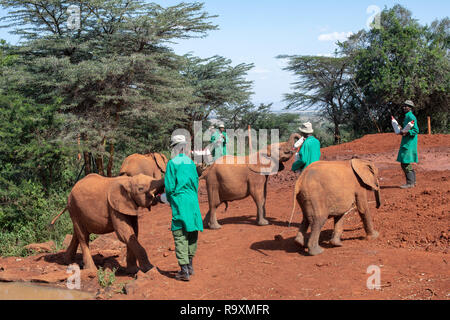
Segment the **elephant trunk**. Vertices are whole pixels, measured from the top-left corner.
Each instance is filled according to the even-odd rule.
[[[294,143],[294,139],[296,138],[300,139],[302,137],[301,135],[297,133],[293,133],[289,138],[286,145],[286,148],[289,148],[290,151],[293,147]]]
[[[381,200],[380,189],[373,191],[375,192],[376,204],[376,205],[377,210],[381,205]]]
[[[283,147],[281,148],[280,149],[279,161],[281,162],[285,162],[289,160],[293,155],[294,154],[293,147],[295,138],[301,139],[299,138],[303,137],[301,135],[297,133],[292,133],[287,142],[285,142]]]

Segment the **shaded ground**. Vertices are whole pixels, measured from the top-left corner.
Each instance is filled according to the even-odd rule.
[[[81,289],[99,294],[97,298],[120,299],[450,299],[449,245],[450,207],[450,135],[419,135],[419,163],[417,167],[417,188],[404,190],[398,188],[404,181],[404,175],[395,159],[401,139],[393,134],[367,135],[350,143],[322,149],[322,160],[349,159],[355,156],[375,161],[380,169],[383,203],[378,211],[372,203],[375,227],[380,233],[380,238],[370,242],[364,239],[364,229],[357,213],[353,211],[346,216],[342,248],[333,247],[328,243],[334,225],[330,219],[322,230],[321,245],[326,249],[322,255],[311,257],[293,243],[302,216],[297,212],[289,229],[287,225],[292,207],[293,186],[297,176],[288,169],[270,178],[267,205],[267,216],[272,224],[262,227],[255,226],[256,208],[251,198],[230,203],[228,213],[223,213],[223,207],[219,208],[218,218],[223,228],[217,231],[207,229],[200,234],[198,252],[194,262],[196,273],[188,283],[175,281],[172,276],[179,270],[173,249],[173,239],[170,231],[171,211],[168,205],[158,205],[140,221],[139,241],[146,248],[151,262],[158,267],[160,272],[138,273],[137,279],[123,274],[119,268],[112,290],[102,290],[96,277],[90,277],[82,272]],[[0,258],[0,280],[21,280],[47,283],[55,287],[65,287],[68,275],[60,253],[53,254],[46,253],[24,258]],[[101,236],[91,244],[95,262],[100,266],[109,269],[125,266],[125,247],[112,234]],[[377,265],[381,271],[381,290],[367,290],[366,282],[370,274],[366,273],[369,265]],[[201,211],[205,216],[208,205],[204,181],[201,180],[199,196]],[[274,236],[281,233],[284,239],[275,241]],[[81,263],[81,253],[76,257]]]

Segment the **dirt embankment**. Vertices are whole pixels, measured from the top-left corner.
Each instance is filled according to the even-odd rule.
[[[378,210],[372,205],[375,227],[380,233],[380,238],[367,242],[361,220],[355,211],[347,215],[344,222],[343,247],[333,247],[329,242],[333,226],[331,218],[322,230],[320,241],[325,250],[322,255],[311,257],[293,242],[301,217],[299,213],[295,215],[291,228],[286,227],[291,211],[293,186],[297,176],[289,170],[293,160],[286,164],[287,169],[270,178],[266,210],[270,225],[262,227],[256,225],[256,208],[251,198],[231,203],[226,214],[219,207],[218,218],[223,227],[219,230],[204,230],[199,236],[198,252],[194,262],[196,273],[188,283],[175,281],[174,275],[179,269],[173,249],[173,239],[169,229],[171,217],[170,206],[158,205],[140,221],[139,241],[146,248],[151,262],[158,267],[159,272],[139,273],[136,280],[119,270],[112,290],[105,290],[99,286],[98,280],[82,274],[81,289],[100,293],[97,298],[124,299],[450,299],[449,247],[450,221],[450,135],[419,135],[419,163],[417,167],[417,188],[404,190],[398,188],[405,179],[396,158],[401,138],[393,134],[378,134],[367,136],[349,143],[322,149],[322,160],[342,160],[357,157],[374,161],[380,169],[383,204]],[[0,279],[36,281],[58,287],[65,287],[68,275],[63,260],[63,252],[41,254],[24,258],[0,258]],[[97,265],[109,269],[125,266],[125,246],[112,234],[101,236],[92,243],[91,248]],[[381,273],[381,290],[369,290],[366,285],[369,275],[366,270],[372,265],[379,266]],[[208,212],[208,204],[204,181],[201,181],[199,195],[200,205],[203,216]],[[273,236],[282,232],[284,238],[278,242]],[[76,260],[81,264],[82,258],[79,252]]]

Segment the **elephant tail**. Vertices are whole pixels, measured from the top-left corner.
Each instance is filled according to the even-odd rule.
[[[56,221],[68,208],[67,206],[54,218],[53,219],[50,224],[52,226]]]
[[[288,225],[289,228],[290,226],[290,225],[292,221],[293,216],[296,208],[297,199],[297,195],[299,191],[301,183],[301,180],[302,176],[300,176],[297,181],[295,185],[293,197],[293,207],[290,218]]]

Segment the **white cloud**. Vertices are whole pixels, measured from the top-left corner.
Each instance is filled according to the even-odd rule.
[[[333,32],[331,33],[327,33],[319,35],[318,40],[321,41],[341,41],[345,40],[354,33],[350,32]]]

